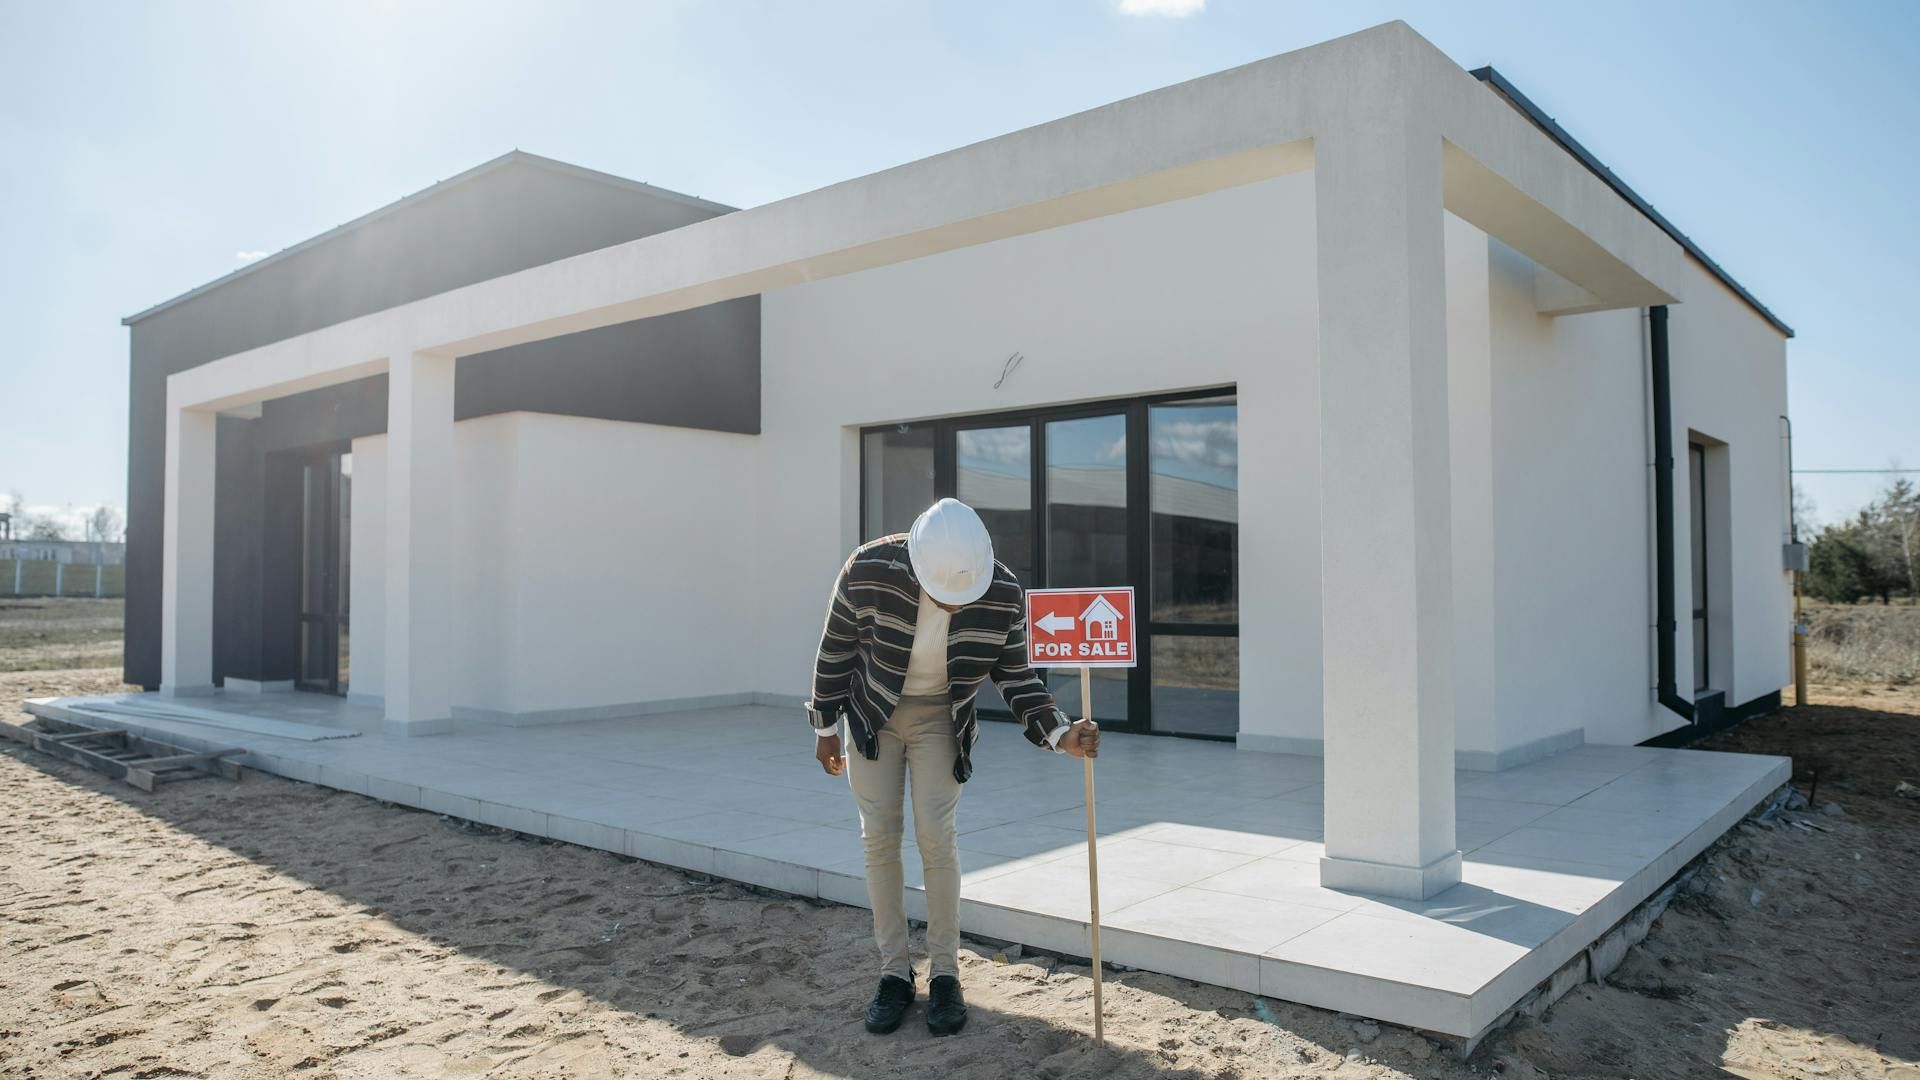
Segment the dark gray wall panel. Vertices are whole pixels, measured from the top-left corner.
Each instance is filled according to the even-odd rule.
[[[386,432],[387,376],[379,375],[266,402],[262,404],[258,449],[265,454],[297,450],[317,453],[323,450],[344,451],[352,438]]]
[[[707,207],[554,168],[512,160],[139,319],[131,327],[125,675],[128,681],[151,687],[159,683],[165,381],[168,375],[231,354],[472,283],[702,220],[716,213]],[[517,409],[749,431],[759,430],[759,306],[755,298],[529,346],[522,357],[487,354],[463,360],[455,383],[461,418]],[[244,485],[216,492],[217,566],[247,547],[262,551],[256,606],[275,604],[274,561],[273,480],[260,463],[242,468],[228,432],[245,430],[254,456],[326,445],[385,430],[384,376],[267,403],[251,428],[220,427],[222,477],[262,476],[264,500],[248,500]],[[217,673],[247,669],[249,650],[228,629],[216,647]],[[273,655],[278,613],[268,609],[257,624],[266,651],[251,669],[265,673],[284,666]],[[234,611],[249,578],[221,577],[216,587],[216,614]]]
[[[259,652],[261,678],[268,681],[293,680],[298,672],[299,628],[298,624],[302,557],[302,473],[304,458],[299,454],[277,453],[264,455],[265,492],[262,502],[261,592],[254,606],[260,613],[262,631]]]
[[[519,410],[655,423],[758,435],[760,427],[760,310],[757,296],[462,358],[456,366],[455,411],[459,419]]]
[[[260,653],[262,606],[257,602],[261,589],[263,552],[260,509],[265,493],[265,460],[256,443],[257,420],[222,417],[216,425],[216,476],[213,651],[215,675],[261,680]]]
[[[220,418],[216,447],[214,629],[214,675],[217,681],[231,676],[271,682],[296,677],[301,523],[301,463],[317,453],[348,450],[350,439],[386,430],[386,377],[378,376],[264,403],[260,419]]]

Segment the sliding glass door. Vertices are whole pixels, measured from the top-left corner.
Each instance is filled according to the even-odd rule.
[[[1014,425],[956,429],[954,497],[968,504],[980,515],[992,535],[996,559],[1007,565],[1023,583],[1032,579],[1034,570],[1033,433],[1030,423]]]
[[[871,428],[862,434],[862,536],[870,538],[903,531],[934,498],[949,494],[975,507],[993,535],[996,555],[1030,588],[1130,584],[1136,591],[1140,664],[1135,668],[1095,670],[1093,716],[1115,730],[1223,738],[1234,737],[1238,716],[1237,543],[1237,408],[1230,390]],[[1078,669],[1054,669],[1047,678],[1062,709],[1081,716]],[[987,690],[979,700],[986,715],[1005,714],[997,692]]]
[[[1237,732],[1239,710],[1237,596],[1237,404],[1231,395],[1157,404],[1148,407],[1151,595],[1152,721],[1154,731],[1229,737]]]
[[[1128,585],[1134,580],[1129,559],[1130,530],[1127,472],[1128,416],[1122,412],[1049,421],[1044,426],[1046,454],[1043,487],[1046,508],[1045,587],[1067,587]],[[1095,719],[1105,726],[1130,728],[1132,686],[1137,668],[1095,668],[1091,680]],[[1061,709],[1076,719],[1087,715],[1080,700],[1081,683],[1078,668],[1047,668],[1048,685]]]
[[[968,504],[981,516],[993,539],[995,556],[1025,584],[1034,580],[1035,518],[1033,502],[1033,431],[1031,423],[954,429],[953,496]],[[1009,712],[996,688],[989,684],[981,690],[978,706],[992,713]]]

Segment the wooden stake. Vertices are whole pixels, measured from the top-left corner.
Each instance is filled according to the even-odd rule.
[[[1096,1046],[1104,1046],[1102,995],[1102,972],[1100,938],[1100,906],[1098,886],[1095,811],[1094,759],[1083,757],[1089,867],[1090,916],[1090,954],[1093,982],[1094,1042]],[[1083,666],[1081,670],[1081,690],[1083,718],[1092,722],[1091,695],[1091,668]]]

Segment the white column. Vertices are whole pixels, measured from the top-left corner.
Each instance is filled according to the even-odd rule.
[[[169,696],[192,696],[212,693],[212,647],[216,414],[209,412],[178,408],[169,403],[167,416],[163,527],[161,694]]]
[[[389,368],[387,508],[385,526],[385,717],[389,728],[404,735],[443,732],[451,727],[453,399],[454,359],[408,351],[396,349]]]
[[[1454,672],[1456,766],[1492,770],[1506,745],[1498,728],[1494,629],[1496,621],[1494,535],[1490,239],[1459,217],[1446,218],[1449,420],[1455,661]]]
[[[1315,137],[1322,459],[1321,517],[1326,849],[1320,880],[1326,887],[1412,898],[1428,897],[1459,881],[1461,857],[1455,846],[1452,577],[1441,142],[1436,129],[1418,121],[1412,104],[1355,118],[1352,126]]]

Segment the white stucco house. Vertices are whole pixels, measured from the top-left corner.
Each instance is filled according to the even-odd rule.
[[[1320,887],[1419,899],[1461,880],[1457,785],[1580,748],[1666,741],[1773,703],[1789,675],[1786,325],[1495,72],[1464,70],[1398,22],[751,209],[736,210],[516,153],[128,320],[135,338],[128,678],[179,699],[296,682],[380,711],[388,737],[797,701],[805,694],[828,583],[852,545],[903,526],[937,495],[970,501],[990,523],[999,555],[1033,587],[1133,585],[1139,611],[1139,667],[1096,671],[1095,714],[1110,730],[1227,740],[1243,763],[1312,754],[1325,782]],[[434,253],[453,277],[417,273],[446,206],[505,199],[496,251]],[[551,211],[588,217],[519,239],[508,222]],[[1077,712],[1077,673],[1056,671],[1063,707]],[[572,537],[564,558],[539,541],[558,521]]]
[[[213,688],[215,423],[274,399],[385,374],[386,431],[352,441],[352,691],[378,700],[396,731],[441,732],[463,710],[496,718],[804,692],[827,574],[860,538],[898,527],[944,488],[996,517],[1001,555],[1038,585],[1137,583],[1149,599],[1146,659],[1107,721],[1117,728],[1180,731],[1183,677],[1155,656],[1236,672],[1229,711],[1242,749],[1325,752],[1329,873],[1420,894],[1458,874],[1448,812],[1454,760],[1493,769],[1582,742],[1639,743],[1690,721],[1658,700],[1662,678],[1689,705],[1709,692],[1731,707],[1769,699],[1787,679],[1785,326],[1510,90],[1465,72],[1397,23],[771,204],[725,214],[417,299],[190,366],[166,378],[160,690],[190,696]],[[464,357],[758,295],[758,429],[733,432],[512,411],[455,423],[455,372]],[[598,558],[535,566],[531,531],[564,517],[605,540]],[[1219,518],[1186,518],[1211,495]]]

